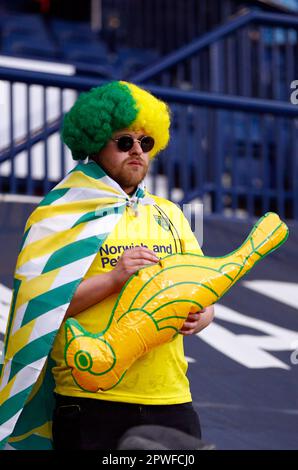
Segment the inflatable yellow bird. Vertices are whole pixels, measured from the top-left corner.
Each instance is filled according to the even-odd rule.
[[[128,368],[140,357],[156,346],[169,341],[178,333],[189,313],[198,311],[216,302],[261,259],[281,245],[288,236],[288,228],[275,213],[268,213],[258,221],[242,246],[235,251],[223,257],[214,258],[190,253],[169,255],[157,264],[140,270],[128,280],[119,295],[111,315],[109,323],[105,330],[97,334],[92,334],[84,329],[75,318],[68,319],[65,324],[67,338],[66,353],[66,363],[72,370],[72,376],[81,388],[93,392],[110,389],[120,381]]]

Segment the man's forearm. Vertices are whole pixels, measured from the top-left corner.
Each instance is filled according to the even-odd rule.
[[[117,285],[114,281],[112,271],[107,273],[106,273],[90,277],[90,278],[83,280],[77,289],[68,308],[66,312],[65,318],[77,315],[79,313],[101,301],[107,297],[115,293],[119,290]]]
[[[112,294],[120,292],[121,289],[127,280],[141,268],[158,262],[159,260],[155,253],[146,247],[135,247],[124,251],[113,270],[106,273],[91,277],[81,282],[75,293],[66,313],[65,318],[72,317],[101,301]]]
[[[121,290],[112,270],[110,272],[94,276],[91,277],[82,281],[77,289],[67,310],[65,315],[65,319],[74,316],[92,306],[100,302],[109,296],[120,291]],[[207,307],[205,312],[201,314],[195,325],[194,332],[198,333],[206,327],[212,322],[214,315],[214,305]]]

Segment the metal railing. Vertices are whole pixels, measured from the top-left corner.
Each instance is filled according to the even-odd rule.
[[[267,11],[291,11],[290,5],[282,7],[282,2],[277,2],[250,0],[242,1],[234,0],[109,0],[102,0],[102,11],[103,27],[115,36],[115,40],[120,40],[130,46],[138,48],[152,48],[157,50],[162,54],[166,54],[179,48],[196,38],[205,34],[219,25],[224,23],[244,7],[251,8],[259,7]],[[115,25],[113,30],[110,24]]]
[[[283,14],[267,13],[259,11],[246,11],[221,26],[214,29],[183,47],[171,53],[159,61],[128,78],[134,82],[154,84],[162,86],[171,86],[187,90],[196,90],[235,95],[288,101],[290,84],[298,75],[298,17]]]
[[[167,149],[153,162],[150,179],[152,192],[156,192],[181,204],[200,200],[204,205],[206,214],[215,214],[248,217],[253,217],[270,210],[276,210],[283,217],[298,219],[298,106],[281,102],[182,90],[155,86],[147,88],[168,103],[172,112],[171,140]],[[7,145],[3,145],[0,154],[0,192],[40,195],[45,193],[59,181],[73,164],[68,150],[61,143],[58,131],[63,113],[68,110],[79,92],[101,84],[98,80],[7,69],[1,68],[0,73],[1,85],[8,87],[8,103],[4,118],[7,128]],[[33,108],[36,103],[40,105],[37,110],[40,120],[33,116]],[[16,109],[21,109],[21,115],[16,119]]]

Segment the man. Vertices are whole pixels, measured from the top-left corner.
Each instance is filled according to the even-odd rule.
[[[183,350],[183,336],[198,333],[213,320],[213,306],[203,311],[189,314],[179,334],[170,342],[157,347],[136,361],[115,386],[108,390],[89,391],[81,387],[75,379],[66,357],[66,346],[75,339],[65,330],[65,319],[75,316],[79,323],[93,335],[108,327],[111,314],[119,293],[127,280],[141,268],[159,261],[161,257],[177,252],[202,252],[182,212],[170,201],[146,193],[144,183],[151,159],[168,144],[170,119],[167,106],[149,93],[130,83],[113,82],[81,95],[65,118],[62,136],[75,159],[82,160],[88,157],[88,163],[79,165],[47,196],[27,223],[23,245],[17,265],[16,275],[19,282],[29,282],[38,291],[29,299],[15,300],[16,305],[26,305],[25,315],[20,306],[18,311],[23,319],[10,321],[25,326],[24,315],[31,319],[38,308],[52,325],[46,331],[56,332],[51,354],[54,365],[52,371],[55,381],[56,404],[53,416],[53,439],[55,449],[115,449],[120,438],[128,428],[139,425],[166,425],[199,438],[201,434],[199,419],[192,406],[189,385],[186,375],[187,365]],[[34,389],[27,401],[27,409],[35,400]],[[39,379],[36,373],[30,384]],[[6,370],[11,367],[7,359]],[[22,416],[27,415],[25,406]]]

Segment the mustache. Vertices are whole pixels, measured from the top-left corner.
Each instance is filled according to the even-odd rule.
[[[134,158],[130,158],[126,159],[124,163],[128,163],[136,161],[137,162],[143,165],[144,167],[146,164],[145,160],[139,157],[132,157]]]

